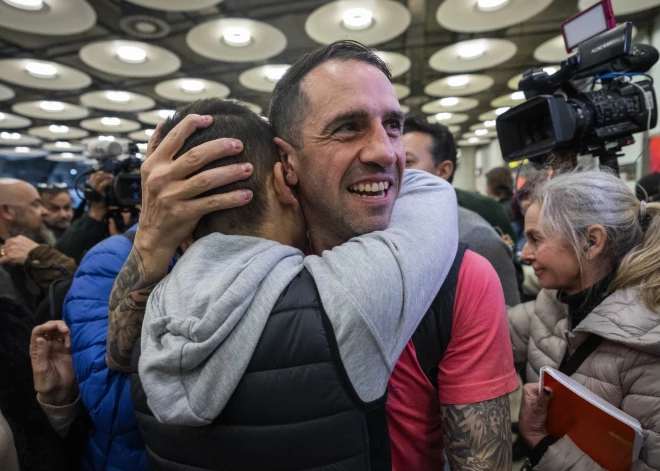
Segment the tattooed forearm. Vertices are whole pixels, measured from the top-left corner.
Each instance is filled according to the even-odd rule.
[[[510,470],[512,465],[510,410],[507,395],[492,400],[478,403],[462,405],[441,405],[445,449],[452,471],[479,471],[484,470],[497,471]]]
[[[130,370],[132,349],[135,343],[139,340],[146,303],[151,292],[160,279],[154,279],[154,275],[149,275],[146,270],[143,257],[135,245],[115,281],[109,302],[109,323],[106,356],[106,362],[111,368],[123,371]]]

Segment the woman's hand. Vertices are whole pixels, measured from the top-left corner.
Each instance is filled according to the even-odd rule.
[[[72,361],[70,331],[66,324],[62,321],[50,321],[33,329],[31,338],[30,349],[35,389],[41,402],[53,406],[63,406],[71,403],[77,391],[77,383]]]
[[[548,406],[552,397],[552,391],[548,388],[539,389],[540,383],[528,383],[523,386],[522,400],[519,417],[519,428],[522,438],[533,448],[544,438],[548,435],[546,427],[547,415]]]

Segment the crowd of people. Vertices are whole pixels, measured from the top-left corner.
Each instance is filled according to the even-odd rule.
[[[487,173],[487,196],[451,187],[458,164],[454,138],[445,126],[403,116],[387,67],[371,49],[352,41],[338,41],[301,56],[275,85],[267,122],[238,102],[219,98],[191,102],[155,128],[141,169],[142,193],[139,221],[119,232],[103,197],[90,202],[87,211],[75,219],[68,188],[54,185],[33,186],[20,180],[0,179],[0,370],[0,470],[398,470],[511,470],[516,432],[524,444],[527,470],[597,470],[604,469],[567,436],[552,436],[545,426],[553,392],[539,384],[539,370],[550,365],[640,421],[646,440],[632,470],[660,469],[660,208],[657,176],[645,177],[637,196],[611,172],[591,170],[557,171],[516,188],[508,167]],[[97,171],[88,185],[102,196],[114,177]],[[520,417],[511,417],[509,398],[523,378]]]

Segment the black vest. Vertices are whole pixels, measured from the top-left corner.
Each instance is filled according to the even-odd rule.
[[[237,471],[295,470],[324,471],[391,471],[391,455],[385,405],[386,397],[367,404],[360,400],[349,381],[343,366],[331,324],[324,311],[313,279],[306,269],[302,271],[280,296],[266,325],[246,372],[225,408],[212,424],[202,427],[189,427],[159,424],[150,411],[138,375],[133,375],[131,391],[139,428],[145,442],[151,470],[206,471],[210,470]],[[419,362],[429,378],[437,377],[437,368],[451,333],[451,317],[458,272],[464,249],[460,249],[448,277],[430,309],[413,337]],[[139,358],[139,343],[133,356],[135,367]]]

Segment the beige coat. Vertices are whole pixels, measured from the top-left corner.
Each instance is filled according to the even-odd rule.
[[[555,291],[542,290],[536,301],[509,308],[508,316],[515,362],[526,362],[528,382],[539,381],[539,369],[544,366],[558,367],[568,347],[572,354],[591,332],[606,339],[582,364],[572,378],[620,409],[639,420],[645,431],[646,440],[639,459],[633,466],[632,470],[660,470],[660,316],[648,310],[633,290],[619,291],[608,297],[597,307],[571,333],[567,329],[567,319],[568,307],[558,302]],[[552,471],[565,470],[598,470],[602,469],[579,449],[567,436],[551,446],[535,469]]]

